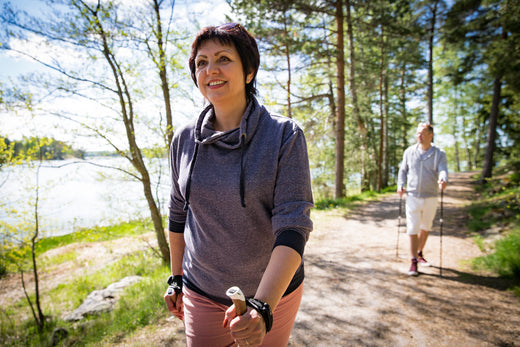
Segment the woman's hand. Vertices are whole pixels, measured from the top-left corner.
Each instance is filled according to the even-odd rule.
[[[240,346],[260,346],[266,333],[266,326],[263,317],[259,312],[248,306],[246,313],[240,316],[236,316],[235,307],[233,304],[225,313],[225,318],[223,322],[223,328],[229,327],[232,336],[239,345]]]
[[[177,294],[172,290],[167,290],[164,296],[165,301],[169,311],[173,314],[179,319],[182,320],[184,319],[183,302],[183,293]]]

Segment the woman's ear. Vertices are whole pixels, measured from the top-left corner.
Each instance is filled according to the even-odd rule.
[[[249,84],[252,80],[253,79],[255,74],[254,71],[251,71],[246,77],[246,84]]]

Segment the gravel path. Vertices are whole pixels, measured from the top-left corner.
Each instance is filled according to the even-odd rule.
[[[442,278],[440,274],[440,235],[437,217],[425,249],[425,256],[434,266],[418,268],[421,274],[416,278],[406,275],[409,267],[408,239],[403,226],[399,235],[399,256],[396,258],[397,227],[399,199],[397,195],[359,207],[346,216],[330,214],[315,223],[315,229],[306,249],[306,279],[303,300],[290,341],[291,346],[520,346],[520,299],[504,289],[506,285],[503,280],[474,273],[463,262],[482,254],[464,228],[466,218],[462,207],[468,204],[474,194],[469,173],[451,175],[451,183],[444,196],[444,222],[442,242]]]

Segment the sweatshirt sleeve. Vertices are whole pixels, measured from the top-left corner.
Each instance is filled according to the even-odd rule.
[[[174,136],[170,148],[169,161],[171,176],[171,186],[169,206],[168,229],[171,232],[181,233],[184,232],[184,227],[186,220],[186,213],[184,210],[184,199],[179,186],[179,153],[180,149],[178,145],[179,143],[179,136]]]
[[[400,166],[398,174],[398,188],[403,188],[405,185],[407,180],[408,170],[408,166],[407,162],[408,162],[407,158],[409,150],[405,150],[404,154],[403,155],[403,159]]]
[[[278,162],[278,170],[274,194],[274,204],[272,220],[272,225],[276,238],[275,245],[284,245],[293,248],[301,254],[303,253],[303,248],[313,227],[310,217],[310,211],[313,206],[310,171],[306,142],[302,130],[293,123],[294,127],[289,137],[283,140]],[[297,234],[300,237],[293,237]]]
[[[444,150],[440,150],[440,156],[438,170],[439,176],[439,180],[441,180],[445,182],[448,182],[448,176],[447,159],[446,154]]]

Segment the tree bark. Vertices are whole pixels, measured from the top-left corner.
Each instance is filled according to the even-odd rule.
[[[432,16],[430,24],[429,33],[429,47],[428,70],[427,97],[427,112],[428,122],[433,125],[433,88],[434,90],[433,81],[433,58],[434,40],[436,20],[438,4],[438,1],[435,1],[433,7],[432,12]]]
[[[384,68],[385,60],[384,56],[385,52],[384,47],[384,27],[385,26],[381,25],[380,42],[380,55],[379,78],[379,118],[380,122],[379,141],[379,151],[377,172],[377,183],[376,190],[381,190],[383,186],[383,175],[385,158],[384,150],[385,132],[384,97],[384,82],[385,76]]]
[[[155,231],[162,260],[164,264],[169,264],[170,260],[170,254],[162,223],[162,218],[152,193],[151,182],[148,171],[144,162],[142,154],[136,140],[133,119],[134,119],[133,104],[130,92],[125,80],[124,75],[115,57],[112,53],[108,44],[108,39],[103,27],[99,19],[97,10],[93,10],[89,9],[95,20],[96,26],[103,45],[103,54],[112,72],[120,104],[121,114],[125,128],[130,152],[130,162],[141,175],[140,179],[143,186],[144,193],[148,203]]]
[[[353,119],[357,122],[361,156],[361,176],[366,178],[366,163],[365,158],[368,145],[366,137],[367,131],[365,124],[361,116],[358,103],[356,80],[356,57],[355,52],[351,13],[351,5],[350,0],[346,0],[346,14],[347,34],[349,46],[349,57],[350,61],[349,68],[349,86],[352,98],[353,114],[352,113]],[[370,188],[365,178],[362,182],[362,190],[366,190]]]
[[[283,21],[285,39],[284,46],[285,56],[287,64],[287,117],[292,119],[292,114],[291,93],[292,73],[291,68],[290,49],[287,24],[286,15],[286,11],[284,11]]]
[[[165,105],[166,121],[167,122],[165,138],[166,144],[166,148],[168,149],[173,137],[173,131],[172,112],[170,98],[170,93],[167,72],[167,68],[165,47],[162,29],[162,23],[160,15],[160,5],[157,0],[154,0],[153,5],[157,21],[156,30],[154,31],[157,41],[159,53],[159,61],[156,63],[159,70],[159,75],[161,82],[161,86]]]
[[[501,76],[497,76],[494,81],[493,96],[489,119],[486,148],[482,173],[480,183],[482,184],[486,182],[486,180],[492,177],[492,171],[494,164],[493,156],[496,144],[496,131],[498,119],[500,98],[501,98],[501,84],[502,86]]]
[[[344,152],[345,142],[345,76],[344,45],[344,22],[343,1],[339,0],[336,3],[336,11],[335,15],[336,19],[337,37],[337,52],[336,67],[337,71],[336,75],[337,81],[337,96],[336,119],[336,131],[335,160],[335,198],[338,199],[345,197],[344,172],[344,164],[345,156]]]

